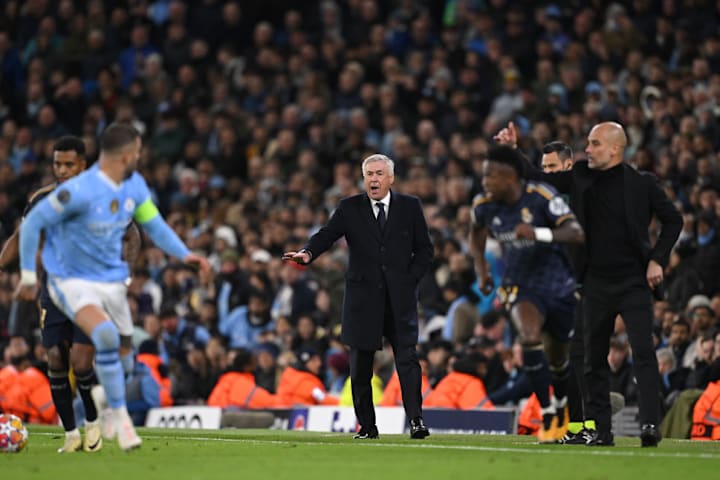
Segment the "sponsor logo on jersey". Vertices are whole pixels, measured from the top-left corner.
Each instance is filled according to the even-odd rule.
[[[521,221],[524,223],[528,224],[532,224],[533,218],[534,218],[532,214],[528,208],[524,206],[521,210]]]

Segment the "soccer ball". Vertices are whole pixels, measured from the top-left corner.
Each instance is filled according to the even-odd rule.
[[[15,453],[20,451],[26,446],[28,439],[28,431],[20,418],[11,414],[0,414],[0,452],[9,453]]]

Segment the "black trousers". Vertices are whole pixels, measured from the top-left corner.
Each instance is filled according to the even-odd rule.
[[[659,421],[659,372],[652,337],[653,320],[652,311],[652,296],[643,276],[639,275],[620,279],[611,279],[601,278],[587,274],[584,282],[585,336],[585,376],[589,392],[589,398],[586,407],[586,417],[596,420],[598,432],[607,432],[611,431],[611,409],[609,397],[609,368],[607,358],[609,350],[609,340],[614,330],[615,319],[618,314],[622,315],[633,354],[633,372],[638,383],[639,420],[641,425],[648,423],[657,425]]]
[[[398,341],[398,336],[395,331],[395,325],[389,298],[385,297],[384,336],[389,340],[394,353],[396,369],[399,377],[404,407],[407,417],[411,419],[422,416],[421,378],[421,370],[416,352],[415,345],[401,345]],[[361,427],[368,428],[375,426],[376,419],[372,396],[371,380],[373,373],[374,350],[361,350],[351,347],[349,359],[354,410]]]
[[[570,365],[570,374],[567,388],[569,419],[570,422],[582,422],[587,418],[585,412],[585,405],[588,400],[588,391],[584,375],[584,360],[585,356],[584,339],[584,318],[583,299],[582,298],[576,303],[574,333],[569,349]]]

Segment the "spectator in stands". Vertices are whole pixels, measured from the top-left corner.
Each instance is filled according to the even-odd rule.
[[[232,365],[228,373],[221,376],[208,399],[208,405],[225,408],[230,407],[236,407],[244,409],[274,408],[279,402],[277,397],[255,383],[254,372],[256,362],[252,352],[246,349],[237,349]]]
[[[30,349],[24,337],[14,337],[4,353],[9,359],[9,364],[0,370],[0,410],[16,415],[25,421],[31,423],[54,424],[57,418],[55,407],[52,401],[49,382],[44,373],[32,366]]]
[[[187,355],[194,343],[198,343],[204,346],[210,338],[210,334],[204,327],[196,325],[179,315],[176,311],[175,307],[171,305],[166,305],[162,307],[158,317],[160,321],[162,329],[162,340],[164,348],[167,353],[170,360],[176,362],[181,365],[187,365]]]
[[[201,404],[205,402],[213,389],[220,375],[220,370],[212,368],[210,363],[206,354],[206,350],[213,339],[211,337],[205,345],[195,342],[186,353],[186,363],[175,368],[176,374],[172,386],[172,397],[175,405],[192,404]]]
[[[440,381],[424,401],[424,407],[434,407],[464,409],[491,409],[495,407],[488,397],[483,380],[487,372],[487,362],[485,356],[480,353],[472,353],[459,357],[453,364],[452,371]]]
[[[146,340],[139,347],[134,371],[126,386],[126,399],[129,413],[135,425],[141,426],[145,424],[145,419],[148,411],[152,408],[173,406],[173,402],[171,380],[167,366],[160,357],[157,343],[152,340]]]
[[[701,344],[704,338],[714,332],[717,324],[714,311],[712,310],[709,298],[703,295],[697,295],[690,299],[687,310],[691,324],[690,331],[689,344],[681,360],[679,365],[685,367],[692,368],[698,355],[702,350]]]
[[[264,388],[271,393],[275,393],[279,377],[277,359],[280,349],[276,344],[269,342],[265,342],[258,345],[255,349],[256,360],[255,379],[257,385]]]
[[[681,364],[690,344],[690,324],[683,318],[679,318],[672,323],[672,324],[668,341],[668,346],[675,356],[676,362],[677,364]]]
[[[680,390],[684,389],[687,381],[689,369],[678,365],[675,357],[670,349],[665,348],[657,351],[658,367],[661,380],[661,397],[663,400],[663,405],[665,409],[669,408]]]
[[[474,327],[480,320],[480,315],[476,305],[478,298],[470,289],[470,285],[463,285],[461,280],[450,280],[443,288],[443,295],[446,302],[450,305],[447,311],[446,321],[443,330],[443,338],[454,343],[456,345],[462,345],[467,342],[473,334]]]
[[[275,329],[275,322],[271,320],[269,299],[266,292],[255,288],[251,288],[247,305],[238,306],[229,311],[219,310],[219,332],[228,339],[230,348],[246,348],[251,349],[263,341],[262,335]]]
[[[283,406],[304,405],[338,405],[338,398],[328,394],[320,377],[322,366],[322,358],[315,350],[303,350],[298,353],[296,363],[292,366],[288,366],[281,375],[277,389],[278,403]]]
[[[629,346],[625,335],[619,335],[612,338],[610,342],[610,347],[608,355],[608,361],[610,372],[610,391],[619,393],[624,396],[626,405],[637,405],[637,386],[634,380],[632,370],[629,354]]]

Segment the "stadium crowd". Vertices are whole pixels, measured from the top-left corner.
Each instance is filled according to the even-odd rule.
[[[208,275],[172,261],[146,239],[132,273],[128,296],[135,322],[134,348],[155,368],[163,404],[198,404],[229,395],[213,391],[221,375],[253,372],[256,383],[287,402],[351,402],[349,392],[342,393],[349,368],[347,354],[338,339],[347,251],[342,242],[308,268],[280,260],[282,252],[300,249],[308,236],[324,224],[340,198],[362,191],[360,165],[365,156],[379,151],[395,160],[396,190],[421,198],[436,250],[432,270],[420,283],[421,349],[428,388],[438,386],[461,351],[463,369],[482,379],[488,405],[515,404],[530,393],[510,322],[497,299],[480,294],[467,247],[471,200],[481,189],[481,164],[494,135],[511,121],[519,128],[519,148],[537,162],[547,141],[562,140],[582,159],[589,128],[601,121],[618,121],[629,136],[626,162],[655,174],[685,217],[683,230],[666,271],[663,297],[654,304],[655,336],[666,409],[682,391],[720,380],[720,123],[720,9],[714,1],[538,2],[497,0],[334,0],[299,2],[268,0],[263,2],[150,0],[102,1],[0,0],[0,242],[14,231],[31,191],[53,181],[50,163],[54,141],[63,134],[81,135],[94,161],[99,133],[112,121],[129,122],[143,134],[141,168],[163,216],[190,248],[208,254],[214,270]],[[0,365],[24,354],[24,347],[9,343],[12,335],[27,336],[33,363],[42,368],[43,352],[37,337],[37,316],[12,314],[17,271],[10,266],[0,271],[0,349],[9,344]],[[609,355],[613,390],[623,394],[631,406],[636,398],[627,338],[619,319]],[[308,372],[320,378],[304,399],[282,397],[282,390]],[[387,385],[393,375],[391,354],[385,349],[375,359],[379,385]],[[498,250],[487,255],[498,278],[502,269]]]

